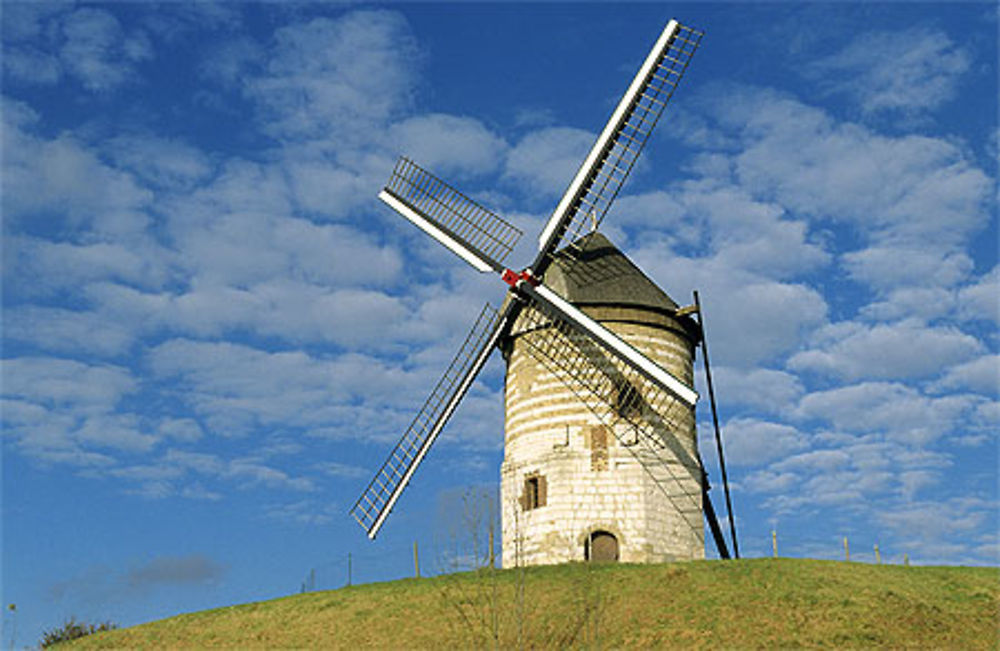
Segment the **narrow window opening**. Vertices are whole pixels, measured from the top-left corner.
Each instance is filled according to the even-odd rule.
[[[528,477],[525,483],[526,509],[529,510],[534,509],[539,507],[539,484],[538,477]]]
[[[545,477],[540,475],[533,475],[525,478],[524,487],[522,498],[522,506],[525,511],[531,510],[545,506],[547,489]]]

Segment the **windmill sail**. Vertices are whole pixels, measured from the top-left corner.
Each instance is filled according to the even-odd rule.
[[[516,244],[522,233],[519,229],[480,205],[406,158],[400,157],[388,183],[378,197],[481,272],[503,271],[502,263]]]
[[[482,311],[451,364],[393,450],[350,511],[370,537],[374,539],[389,513],[418,466],[484,365],[503,331],[509,312],[499,313],[487,304]]]
[[[671,20],[663,31],[577,173],[539,238],[539,252],[532,267],[539,274],[543,273],[548,258],[564,240],[571,242],[597,228],[628,175],[699,45],[703,33]]]

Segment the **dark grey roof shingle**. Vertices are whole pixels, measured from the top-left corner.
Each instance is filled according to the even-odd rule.
[[[663,290],[658,287],[602,234],[593,232],[555,254],[553,263],[546,272],[544,279],[545,284],[575,305],[632,305],[674,312],[678,306]]]

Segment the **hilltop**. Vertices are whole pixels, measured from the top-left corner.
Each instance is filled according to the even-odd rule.
[[[678,648],[841,647],[999,648],[1000,568],[910,567],[793,559],[754,559],[737,561],[710,561],[654,565],[585,564],[475,572],[356,586],[189,614],[84,638],[73,643],[79,647],[151,647],[366,648],[541,647]]]

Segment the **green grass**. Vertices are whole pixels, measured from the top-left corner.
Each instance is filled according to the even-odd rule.
[[[1000,568],[908,567],[791,559],[755,559],[652,565],[569,565],[471,573],[357,586],[195,613],[91,636],[71,643],[79,647],[172,647],[445,649],[459,647],[537,648],[598,647],[616,648],[907,647],[918,648],[997,649],[1000,618]]]

